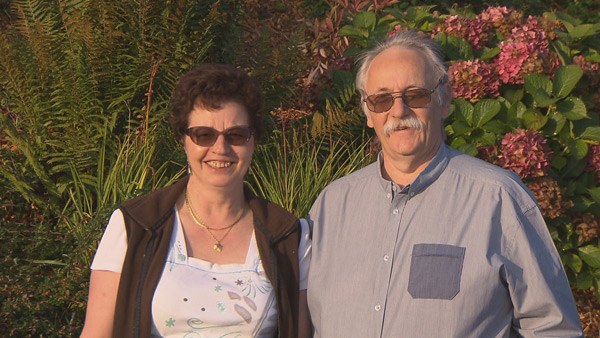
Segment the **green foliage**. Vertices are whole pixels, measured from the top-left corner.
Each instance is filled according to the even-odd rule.
[[[22,336],[75,336],[82,323],[89,263],[110,212],[121,201],[153,190],[170,183],[181,175],[181,152],[166,121],[170,96],[179,76],[199,62],[216,61],[236,48],[219,42],[227,41],[228,27],[237,21],[237,11],[229,11],[225,21],[223,14],[233,2],[189,0],[131,1],[102,1],[77,0],[61,1],[11,1],[11,22],[2,27],[0,41],[0,122],[0,184],[8,205],[27,206],[45,217],[24,232],[12,225],[1,236],[16,244],[6,248],[2,269],[12,273],[1,281],[6,292],[0,321],[1,335]],[[16,287],[20,285],[37,285],[29,290]]]
[[[3,195],[0,205],[0,259],[0,336],[37,337],[78,336],[84,316],[89,262],[111,211],[120,202],[169,184],[181,176],[185,158],[166,121],[169,99],[179,75],[200,62],[231,62],[247,70],[263,86],[268,108],[304,105],[297,84],[310,65],[300,46],[331,43],[349,58],[372,46],[398,26],[430,33],[449,13],[471,17],[496,1],[457,7],[454,1],[402,1],[391,6],[389,1],[304,0],[303,4],[312,19],[329,15],[335,38],[327,39],[322,27],[316,27],[318,41],[306,41],[306,26],[301,26],[282,41],[272,39],[273,30],[266,26],[249,27],[247,1],[164,0],[148,1],[68,0],[0,0],[0,179]],[[525,75],[523,85],[504,85],[497,97],[486,97],[474,103],[464,98],[454,99],[446,127],[450,145],[472,155],[497,145],[504,135],[518,128],[536,129],[545,137],[554,154],[549,176],[560,184],[564,198],[573,204],[559,216],[546,220],[573,287],[600,290],[600,255],[596,239],[583,239],[578,228],[582,218],[600,215],[600,190],[592,172],[584,171],[591,148],[600,142],[600,127],[592,79],[571,63],[576,56],[600,63],[597,3],[586,1],[555,1],[501,2],[539,16],[550,8],[563,10],[544,14],[550,20],[559,20],[562,28],[549,44],[563,65],[552,72]],[[329,182],[374,161],[370,129],[366,128],[354,85],[355,72],[330,68],[328,89],[315,94],[322,101],[306,116],[288,124],[266,119],[274,133],[256,151],[248,182],[258,194],[270,199],[304,217],[320,190]],[[491,44],[477,51],[464,38],[440,33],[434,38],[442,44],[451,62],[480,59],[490,63],[501,51],[496,45],[502,38],[499,34]],[[276,16],[284,13],[289,3],[275,3]],[[341,10],[339,18],[327,11],[332,7]]]
[[[256,150],[250,172],[247,178],[248,182],[256,194],[276,203],[302,217],[306,216],[312,204],[320,192],[327,184],[336,179],[346,175],[372,162],[375,155],[368,153],[370,142],[358,140],[347,142],[340,138],[333,141],[327,138],[321,138],[311,139],[300,136],[295,140],[288,140],[279,132],[271,140],[269,144],[259,146]]]

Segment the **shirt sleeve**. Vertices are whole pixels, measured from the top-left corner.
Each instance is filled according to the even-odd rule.
[[[299,268],[299,282],[300,290],[306,290],[307,288],[309,268],[312,254],[311,255],[312,243],[309,226],[306,219],[300,219],[301,231],[301,237],[298,250]]]
[[[511,263],[507,264],[508,283],[514,308],[513,317],[513,327],[522,337],[583,337],[582,329],[571,290],[562,266],[561,260],[553,243],[542,216],[537,208],[532,208],[520,217],[520,225],[512,238],[509,259]]]
[[[100,242],[90,268],[93,270],[103,270],[121,273],[122,268],[127,248],[127,235],[122,212],[118,209],[113,212],[111,216],[106,229]]]

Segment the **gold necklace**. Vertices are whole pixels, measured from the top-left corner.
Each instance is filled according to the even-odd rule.
[[[189,201],[189,200],[186,188],[185,195],[185,200],[186,206],[194,221],[200,226],[206,230],[211,237],[216,243],[213,245],[213,249],[219,253],[223,250],[223,246],[221,243],[228,235],[231,231],[233,227],[237,224],[243,215],[246,208],[246,203],[238,215],[235,220],[231,225],[221,228],[215,229],[217,228],[211,228],[203,224],[199,219],[193,210]],[[221,230],[228,230],[219,241],[216,237],[211,231],[218,231]]]

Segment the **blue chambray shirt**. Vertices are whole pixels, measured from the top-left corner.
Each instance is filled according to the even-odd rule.
[[[308,283],[308,302],[316,338],[354,337],[582,337],[581,326],[571,291],[560,260],[535,199],[516,174],[459,152],[442,144],[434,158],[413,182],[402,189],[397,185],[381,177],[382,155],[377,162],[332,183],[323,190],[314,204],[307,218],[313,230],[312,257]]]

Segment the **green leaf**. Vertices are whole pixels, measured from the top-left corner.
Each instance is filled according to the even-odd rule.
[[[508,110],[507,122],[516,121],[517,119],[521,119],[527,110],[527,106],[521,102],[519,101],[516,103],[512,104]]]
[[[484,133],[484,135],[480,137],[480,141],[482,145],[487,146],[493,146],[496,144],[496,140],[497,138],[495,133]]]
[[[574,39],[582,39],[591,36],[595,36],[599,31],[600,30],[598,24],[584,24],[576,26],[570,31],[569,32],[569,36]]]
[[[480,59],[487,60],[485,59],[490,59],[494,57],[500,53],[501,51],[501,49],[497,47],[493,48],[484,47],[484,49],[482,55],[481,54]]]
[[[522,119],[523,124],[526,128],[531,129],[540,130],[546,123],[549,118],[543,115],[538,111],[533,109],[529,109],[523,114]]]
[[[361,37],[362,38],[367,37],[367,35],[363,34],[358,28],[352,25],[346,25],[342,27],[341,28],[338,34],[341,36]]]
[[[572,155],[577,159],[583,159],[586,155],[588,151],[588,145],[585,141],[581,140],[575,140],[571,138],[570,138],[567,143],[571,154]]]
[[[461,120],[465,122],[472,127],[473,123],[473,112],[474,108],[471,103],[463,99],[455,99],[452,104],[453,108],[453,112],[455,115],[457,120]]]
[[[465,122],[466,121],[459,120],[455,120],[451,125],[454,132],[454,135],[458,136],[462,135],[467,134],[473,130],[474,129]]]
[[[354,75],[351,73],[346,71],[340,70],[334,70],[332,76],[332,81],[334,85],[336,88],[341,89],[354,86]]]
[[[594,187],[596,188],[591,188],[587,189],[588,192],[593,199],[596,203],[600,204],[600,187]]]
[[[451,141],[450,146],[451,147],[454,149],[457,149],[462,145],[466,143],[465,139],[462,137],[456,137]]]
[[[508,132],[509,131],[509,127],[502,121],[498,119],[494,119],[483,125],[482,129],[489,132],[497,134],[504,134]]]
[[[577,65],[569,65],[567,66],[562,66],[557,69],[554,76],[554,81],[552,89],[552,93],[557,97],[562,98],[567,96],[575,87],[581,78],[583,74],[583,70]]]
[[[527,92],[533,95],[540,89],[542,90],[549,96],[551,95],[552,87],[553,86],[552,81],[545,76],[541,74],[525,74],[524,77],[524,86]]]
[[[481,127],[499,113],[501,106],[497,100],[493,99],[485,99],[476,103],[474,107],[472,121],[474,127]]]
[[[560,170],[567,164],[567,160],[565,157],[558,155],[556,155],[552,158],[551,163],[552,167],[557,169]]]
[[[521,88],[517,89],[513,88],[508,88],[503,94],[507,101],[514,105],[515,103],[520,102],[524,95],[524,90]]]
[[[531,93],[538,107],[547,107],[555,103],[557,100],[548,95],[546,91],[544,89],[538,88],[532,93]]]
[[[578,256],[574,254],[570,253],[571,254],[567,254],[564,258],[564,263],[574,271],[578,273],[580,272],[582,267],[583,267],[583,263],[582,259]]]
[[[579,255],[583,260],[586,263],[592,267],[596,268],[600,268],[600,248],[597,246],[591,245],[587,245],[589,246],[582,247],[578,249]]]
[[[356,27],[363,28],[364,28],[370,31],[375,27],[376,23],[376,16],[374,12],[364,11],[363,12],[359,12],[355,17],[353,21],[353,23]]]
[[[548,118],[548,121],[544,128],[545,134],[550,135],[556,135],[560,133],[560,132],[566,124],[567,120],[566,117],[561,114],[558,113],[554,110],[553,109]]]
[[[451,60],[473,60],[473,51],[471,46],[465,39],[451,35],[447,37],[447,44],[443,46],[446,54]]]
[[[478,152],[476,145],[467,143],[460,145],[457,149],[457,150],[469,155],[474,156],[476,156]]]
[[[565,116],[568,120],[581,120],[579,119],[589,118],[585,105],[581,99],[574,97],[569,97],[557,103],[556,107],[558,112]]]
[[[600,63],[600,53],[596,50],[590,49],[592,50],[588,50],[587,53],[584,54],[584,58],[589,61],[595,62],[596,63]]]
[[[585,270],[577,276],[577,279],[575,283],[576,287],[583,290],[588,289],[592,286],[593,282],[592,277],[589,272],[589,271]]]
[[[589,126],[578,136],[582,139],[590,140],[595,141],[600,141],[600,127],[596,126]]]

